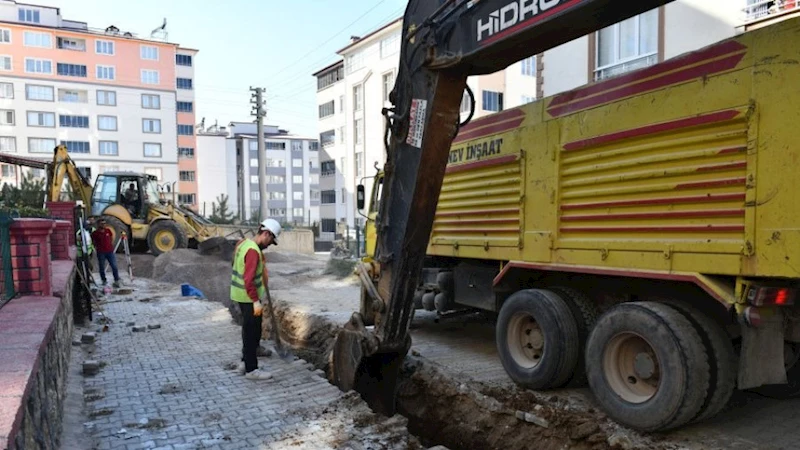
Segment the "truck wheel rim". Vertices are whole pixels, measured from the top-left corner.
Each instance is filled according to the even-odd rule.
[[[175,239],[174,235],[170,232],[166,230],[163,230],[156,233],[155,240],[154,240],[157,247],[160,251],[167,251],[172,250],[175,246]]]
[[[515,313],[511,319],[507,331],[507,343],[510,354],[515,363],[521,367],[527,369],[535,368],[540,362],[543,356],[545,348],[545,339],[541,329],[534,317],[526,313]]]
[[[603,367],[606,379],[612,390],[624,400],[628,402],[637,404],[646,402],[652,398],[658,390],[660,379],[660,365],[654,349],[647,340],[635,333],[620,333],[610,340],[604,353],[603,362]]]

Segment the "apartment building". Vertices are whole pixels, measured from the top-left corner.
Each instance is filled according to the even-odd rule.
[[[102,29],[91,28],[84,22],[63,19],[60,9],[0,0],[0,151],[49,160],[56,145],[64,143],[81,170],[93,180],[99,172],[122,170],[154,174],[162,184],[179,183],[179,165],[191,173],[191,163],[179,164],[178,147],[194,151],[194,121],[193,66],[197,51],[168,42],[160,35],[141,37],[111,25]],[[184,203],[195,204],[197,188],[187,175],[187,181],[177,185]],[[16,183],[22,173],[15,166],[2,166],[0,182]]]
[[[337,52],[342,60],[313,73],[317,80],[320,142],[322,146],[321,163],[321,219],[320,240],[333,240],[337,224],[345,223],[351,227],[363,222],[363,218],[355,209],[355,185],[364,183],[369,193],[377,167],[382,167],[385,161],[384,135],[385,121],[380,108],[390,105],[389,94],[393,88],[398,68],[402,19],[397,19],[363,37],[354,37],[349,44]],[[505,70],[494,74],[469,78],[468,83],[476,97],[475,118],[532,101],[537,97],[537,59],[533,57],[514,64]],[[464,116],[468,114],[471,106],[466,95],[461,109]]]
[[[760,10],[761,21],[767,20],[765,11],[784,14],[787,6],[763,6],[779,2],[758,0],[678,0],[665,6],[627,20],[516,63],[497,73],[469,78],[468,83],[475,96],[475,118],[491,114],[600,80],[645,67],[732,36],[743,29],[745,12],[749,11],[754,23]],[[370,193],[376,163],[381,168],[386,160],[383,142],[384,124],[380,108],[389,105],[388,94],[393,87],[399,58],[401,18],[361,38],[353,38],[349,44],[337,52],[343,60],[312,74],[317,78],[320,140],[323,144],[321,159],[323,168],[322,182],[321,223],[329,227],[332,220],[350,225],[363,224],[363,218],[355,208],[355,186],[362,183]],[[473,107],[466,93],[460,106],[463,119]],[[329,238],[330,234],[322,233],[319,238]],[[334,103],[333,115],[328,105]]]
[[[299,225],[310,225],[319,221],[320,194],[319,189],[320,176],[319,143],[318,139],[294,135],[274,125],[264,125],[268,203],[268,211],[260,215],[260,199],[258,171],[258,132],[254,123],[242,122],[233,122],[228,125],[229,135],[226,150],[236,155],[237,199],[236,212],[245,220],[256,220],[260,218],[271,217],[279,221]]]

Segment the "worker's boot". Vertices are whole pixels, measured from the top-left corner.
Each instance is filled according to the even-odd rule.
[[[257,369],[252,371],[245,374],[245,378],[249,380],[268,380],[272,378],[272,374],[261,369]]]
[[[245,364],[242,360],[241,362],[239,362],[236,368],[237,373],[238,373],[241,375],[245,375],[246,371]]]
[[[122,283],[121,280],[116,280],[118,281],[113,282],[113,288],[118,289],[122,287]]]

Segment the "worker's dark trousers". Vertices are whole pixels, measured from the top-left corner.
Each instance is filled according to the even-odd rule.
[[[257,350],[260,344],[262,325],[262,320],[261,316],[254,316],[254,312],[253,303],[239,303],[242,315],[242,325],[243,355],[242,359],[245,364],[245,371],[250,372],[258,368],[257,354]]]
[[[107,282],[105,271],[106,267],[105,263],[107,260],[111,267],[113,276],[115,281],[119,281],[120,279],[116,262],[115,254],[113,252],[109,253],[105,253],[97,252],[97,256],[99,267],[100,276],[103,284]]]

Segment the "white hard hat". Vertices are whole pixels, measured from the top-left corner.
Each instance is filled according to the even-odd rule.
[[[273,244],[278,245],[277,239],[281,232],[282,228],[279,222],[275,220],[270,218],[265,220],[261,223],[260,230],[268,230],[274,235]]]

